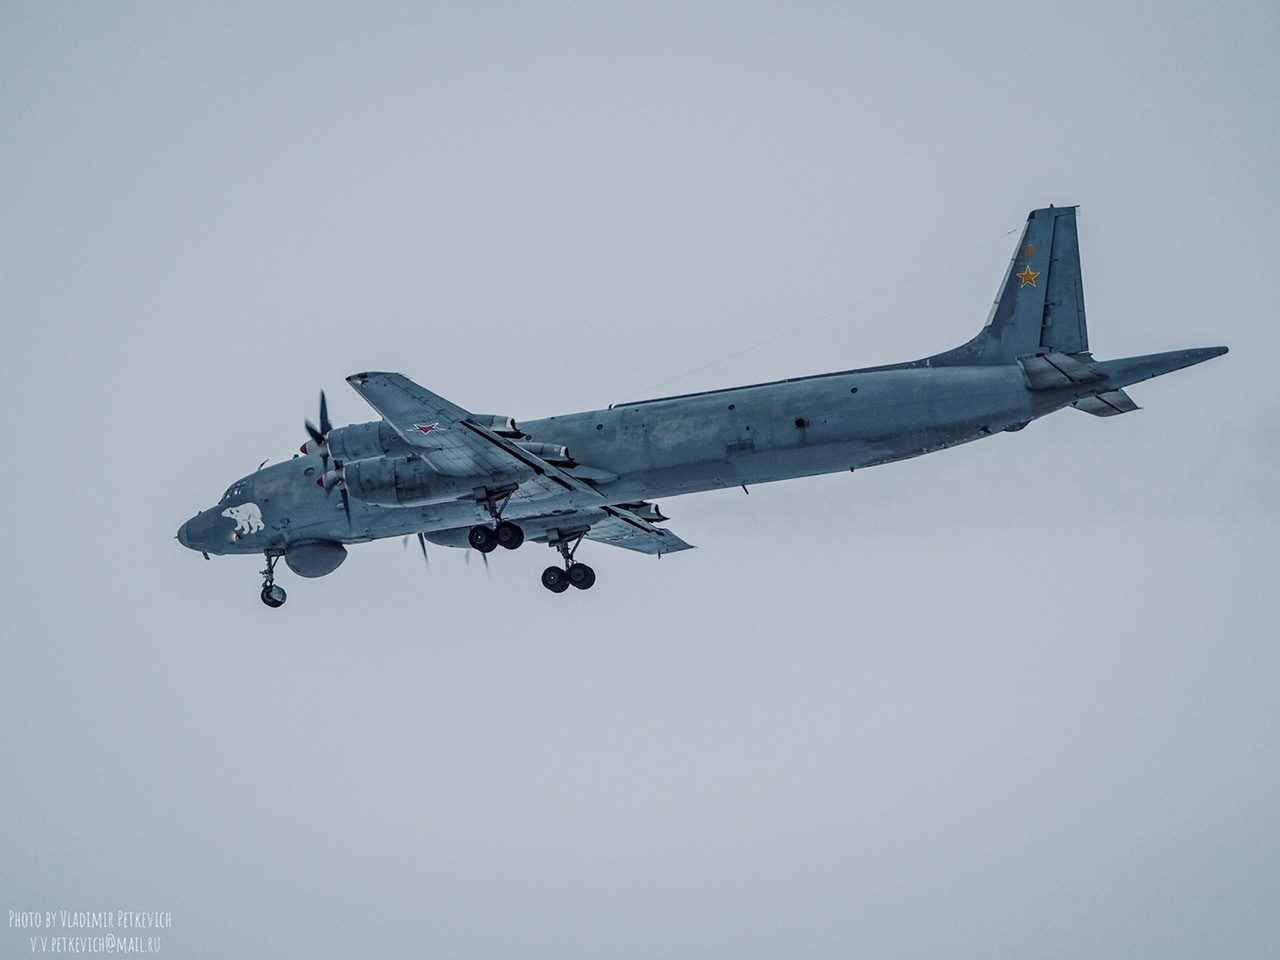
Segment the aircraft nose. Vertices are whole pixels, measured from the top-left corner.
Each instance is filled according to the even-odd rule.
[[[176,536],[180,543],[185,547],[191,548],[191,544],[189,536],[189,530],[190,520],[182,524],[178,530]]]

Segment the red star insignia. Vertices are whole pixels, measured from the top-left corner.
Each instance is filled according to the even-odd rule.
[[[439,421],[428,424],[422,424],[418,423],[412,424],[412,428],[419,431],[424,434],[428,434],[433,431],[439,429],[444,429],[439,426]]]

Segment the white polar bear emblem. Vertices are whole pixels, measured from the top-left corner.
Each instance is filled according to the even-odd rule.
[[[235,533],[243,535],[258,533],[265,527],[260,509],[255,503],[250,502],[239,505],[230,507],[223,511],[221,516],[237,520]]]

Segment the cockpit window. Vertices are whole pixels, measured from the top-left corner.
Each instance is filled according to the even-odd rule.
[[[245,485],[241,482],[237,482],[225,492],[222,498],[222,503],[238,497],[242,496]]]

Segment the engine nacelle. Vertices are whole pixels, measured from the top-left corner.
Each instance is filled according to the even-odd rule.
[[[556,444],[536,442],[517,442],[517,445],[529,453],[552,465],[560,467],[572,467],[577,465],[571,456],[567,447]]]
[[[654,523],[665,522],[670,519],[662,514],[657,504],[645,501],[629,503],[622,503],[617,506],[629,511],[641,519]]]
[[[409,447],[403,440],[385,421],[380,420],[331,429],[328,439],[329,454],[339,461],[352,461],[378,457],[388,454],[407,451]]]
[[[517,439],[525,436],[512,417],[506,416],[484,415],[473,415],[471,419],[476,423],[498,435],[506,438]]]
[[[383,506],[414,506],[448,501],[474,496],[477,492],[477,478],[447,476],[439,473],[420,457],[411,455],[404,457],[380,457],[357,460],[346,463],[343,469],[343,481],[349,496],[368,503]]]

